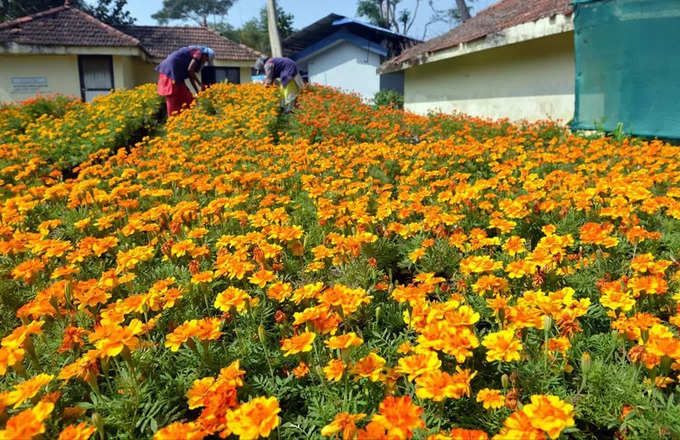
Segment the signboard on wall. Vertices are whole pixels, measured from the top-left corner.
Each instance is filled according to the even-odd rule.
[[[11,77],[12,93],[30,94],[34,94],[39,92],[43,92],[48,86],[48,81],[46,77]]]

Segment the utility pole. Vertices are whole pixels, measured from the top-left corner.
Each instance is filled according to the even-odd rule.
[[[282,57],[282,48],[278,28],[276,14],[276,7],[275,0],[267,0],[268,26],[268,30],[270,42],[271,52],[272,57]]]

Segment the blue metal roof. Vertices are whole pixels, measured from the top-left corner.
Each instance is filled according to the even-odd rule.
[[[376,53],[381,56],[387,56],[387,50],[383,47],[366,39],[345,31],[339,31],[315,43],[301,51],[291,55],[291,59],[297,61],[310,56],[340,41],[346,41],[369,51]]]
[[[376,30],[381,32],[408,39],[414,39],[407,36],[393,31],[389,29],[384,28],[367,23],[351,18],[346,17],[333,21],[332,24],[334,26],[339,26],[351,23],[355,24]]]
[[[387,51],[387,56],[395,56],[395,53],[400,53],[405,47],[409,47],[419,41],[392,31],[337,14],[329,14],[291,35],[283,41],[284,55],[293,58],[300,58],[299,52],[305,51],[308,55],[307,49],[313,46],[318,49],[317,44],[340,31],[348,33],[362,40],[361,44],[368,48],[377,50],[376,45],[380,46]],[[365,44],[366,40],[372,44]],[[348,36],[346,40],[351,41]]]

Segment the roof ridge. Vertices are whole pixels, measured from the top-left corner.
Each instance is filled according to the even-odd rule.
[[[116,27],[143,28],[153,28],[174,29],[204,29],[207,27],[201,26],[176,26],[154,25],[137,25],[132,24],[128,25],[119,25]]]
[[[65,7],[72,10],[81,15],[85,18],[106,30],[131,41],[137,46],[141,46],[141,42],[136,38],[123,32],[118,30],[112,26],[105,23],[91,15],[77,8]]]
[[[49,15],[66,9],[71,9],[71,6],[62,5],[32,14],[26,16],[20,17],[10,21],[0,23],[0,29],[13,26],[19,24],[29,22],[37,18],[41,17],[45,15]]]

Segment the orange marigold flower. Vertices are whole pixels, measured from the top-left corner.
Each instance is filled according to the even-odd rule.
[[[574,406],[563,401],[559,397],[551,395],[531,395],[531,403],[526,405],[522,408],[522,412],[528,417],[532,426],[547,433],[551,439],[556,439],[565,428],[575,425],[574,418]]]
[[[379,380],[384,366],[387,361],[372,351],[371,353],[357,362],[354,366],[352,372],[357,375],[364,378],[369,378],[373,383]]]
[[[280,418],[277,416],[280,411],[278,400],[274,397],[257,397],[248,402],[244,403],[236,409],[227,412],[227,426],[230,431],[242,440],[254,440],[260,437],[268,437],[273,429],[279,424]]]
[[[96,428],[84,422],[77,425],[70,425],[63,429],[59,435],[58,440],[88,440],[96,430]]]
[[[329,338],[329,340],[325,342],[326,346],[331,349],[339,349],[343,350],[346,349],[363,344],[363,339],[357,336],[355,332],[350,332],[345,334],[336,336]]]
[[[288,283],[281,282],[277,282],[270,285],[267,290],[267,296],[272,299],[281,302],[288,298],[292,293],[292,286]]]
[[[459,428],[453,428],[450,433],[450,440],[488,440],[489,436],[486,432],[479,430],[474,430]]]
[[[256,285],[261,288],[265,287],[267,283],[276,279],[276,275],[272,272],[264,269],[254,273],[251,277],[247,278],[250,283]]]
[[[284,352],[284,356],[287,356],[298,353],[312,351],[312,345],[316,337],[316,334],[312,332],[304,332],[299,335],[293,336],[293,337],[281,340],[281,348]]]
[[[54,404],[50,402],[40,402],[34,407],[23,411],[10,418],[6,423],[4,430],[0,430],[0,439],[5,440],[27,440],[45,432],[45,428],[43,421],[47,418],[54,408]]]
[[[310,371],[306,363],[301,361],[298,366],[293,369],[293,373],[295,377],[299,379],[304,377],[308,375]]]
[[[424,421],[421,417],[424,409],[412,403],[410,396],[405,396],[399,397],[389,396],[382,401],[379,407],[379,413],[374,415],[372,420],[382,426],[387,432],[388,438],[409,439],[413,436],[412,430],[425,427]]]
[[[175,422],[159,430],[153,437],[154,440],[176,440],[180,439],[185,440],[202,440],[206,435],[206,434],[197,423],[193,422],[185,423]]]
[[[337,381],[336,382],[340,381],[347,365],[340,359],[331,359],[328,363],[326,367],[323,368],[324,373],[327,380]]]
[[[515,440],[519,439],[526,440],[545,440],[545,435],[543,431],[532,426],[531,420],[529,418],[524,412],[519,411],[510,415],[504,422],[503,426],[498,434],[492,438],[495,440]]]

